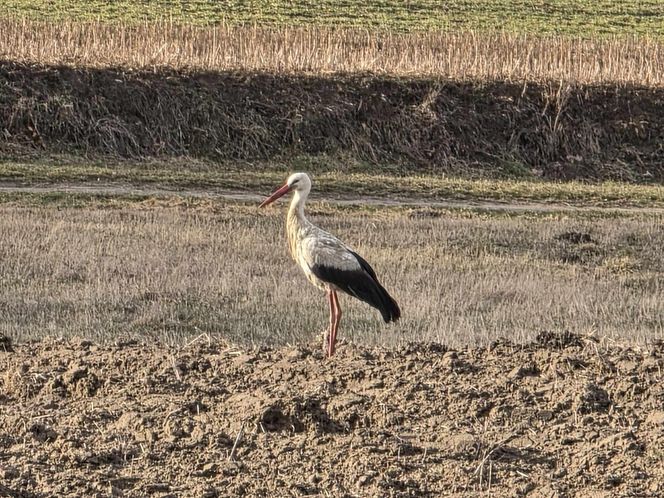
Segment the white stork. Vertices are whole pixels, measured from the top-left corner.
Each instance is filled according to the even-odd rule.
[[[367,261],[334,236],[309,222],[304,214],[304,206],[311,188],[311,181],[307,173],[294,173],[287,179],[286,183],[260,204],[261,209],[291,191],[294,193],[287,216],[287,231],[291,255],[300,266],[310,282],[327,293],[330,310],[330,326],[327,336],[327,355],[331,357],[335,353],[336,338],[341,315],[337,291],[342,291],[365,302],[379,310],[385,323],[400,319],[401,312],[398,305],[379,282],[375,272]]]

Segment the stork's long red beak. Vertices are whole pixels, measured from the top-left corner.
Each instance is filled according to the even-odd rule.
[[[286,184],[281,187],[269,197],[262,202],[258,207],[261,208],[267,206],[290,191],[290,188],[288,184]]]

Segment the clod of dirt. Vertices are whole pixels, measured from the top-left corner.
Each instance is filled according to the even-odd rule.
[[[452,372],[457,373],[469,373],[473,371],[473,366],[469,362],[464,359],[459,357],[457,353],[453,351],[449,351],[444,353],[441,361],[441,366],[447,369]]]
[[[329,414],[339,424],[349,431],[357,427],[361,427],[371,425],[367,415],[370,403],[369,396],[360,395],[355,393],[348,393],[336,396],[330,400],[329,406]]]
[[[660,339],[656,339],[650,346],[650,354],[655,357],[660,357],[664,356],[664,340]]]
[[[659,410],[649,413],[646,419],[646,424],[658,426],[664,426],[664,411]]]
[[[12,345],[11,339],[3,334],[0,334],[0,352],[12,352],[14,351]]]
[[[44,442],[51,442],[55,441],[58,436],[57,432],[50,427],[40,423],[35,423],[31,425],[29,431],[37,441]]]
[[[611,402],[607,391],[592,383],[587,383],[577,395],[575,399],[575,409],[580,413],[589,413],[607,410],[611,404]]]
[[[74,365],[62,375],[62,383],[68,394],[78,397],[88,397],[94,395],[99,386],[100,383],[95,373],[91,372],[86,365]]]
[[[583,343],[579,335],[566,331],[560,333],[551,331],[542,331],[537,334],[535,341],[539,344],[554,349],[562,349],[574,347],[581,347]]]
[[[72,384],[88,375],[88,370],[86,366],[81,366],[75,365],[63,374],[63,381],[67,384]]]
[[[119,431],[136,431],[144,427],[145,423],[144,417],[140,414],[134,411],[129,411],[124,413],[123,413],[114,425],[114,428]]]
[[[524,377],[532,376],[536,376],[540,374],[539,368],[534,362],[529,362],[529,363],[515,367],[508,375],[509,380],[516,380],[520,379]]]
[[[457,434],[452,434],[441,439],[439,449],[443,452],[452,456],[455,455],[476,455],[481,445],[481,444],[477,437],[467,433],[461,433]]]
[[[572,231],[568,231],[560,234],[556,236],[556,239],[571,243],[572,244],[584,244],[593,243],[594,241],[589,233]]]
[[[264,409],[259,419],[259,423],[264,430],[271,432],[290,430],[294,432],[302,426],[299,421],[291,417],[285,410],[281,403],[278,402]]]
[[[551,363],[549,369],[554,372],[556,376],[565,377],[577,371],[587,368],[587,362],[580,358],[579,355],[564,352],[557,356]]]

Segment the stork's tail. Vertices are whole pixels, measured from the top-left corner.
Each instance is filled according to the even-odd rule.
[[[340,289],[379,310],[385,323],[397,321],[400,317],[401,313],[399,306],[382,285],[371,275],[365,272],[353,272],[349,278],[344,281],[343,285],[339,285],[341,280],[337,281]]]
[[[362,258],[359,254],[351,251],[357,259],[364,271],[360,281],[364,280],[364,285],[358,285],[359,289],[350,289],[350,293],[379,310],[383,318],[386,323],[395,322],[400,318],[401,314],[400,308],[396,302],[379,282],[375,272],[368,262]],[[357,294],[355,290],[361,291]]]
[[[338,289],[366,303],[379,310],[385,323],[397,321],[401,315],[400,308],[396,302],[379,282],[373,269],[361,256],[351,251],[360,264],[361,269],[355,270],[344,270],[323,265],[312,265],[311,270],[319,279],[332,284]]]
[[[383,319],[386,323],[395,322],[400,318],[401,314],[400,308],[394,299],[389,294],[381,284],[376,281],[376,287],[375,294],[377,299],[369,303],[380,311]]]

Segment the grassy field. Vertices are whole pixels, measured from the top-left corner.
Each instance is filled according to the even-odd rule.
[[[33,199],[20,206],[5,204],[0,210],[1,232],[14,235],[0,239],[1,332],[21,341],[46,335],[81,336],[109,342],[120,336],[140,336],[178,343],[203,333],[222,336],[242,344],[281,344],[317,340],[327,323],[325,296],[309,285],[288,256],[283,231],[283,209],[258,210],[256,206],[207,200],[114,198],[111,208],[80,201],[74,209],[64,195],[51,199],[48,207]],[[403,308],[403,320],[385,329],[376,312],[349,298],[343,298],[342,336],[361,343],[396,345],[415,340],[436,341],[452,344],[485,343],[501,336],[524,341],[540,330],[564,330],[644,341],[664,337],[664,270],[662,216],[490,215],[478,212],[392,208],[339,208],[312,203],[312,219],[343,238],[368,258]]]
[[[182,23],[206,24],[219,22],[356,27],[405,31],[432,29],[454,31],[506,31],[518,33],[557,34],[589,36],[610,34],[664,36],[664,5],[658,0],[632,0],[617,2],[610,0],[589,1],[555,0],[534,3],[521,0],[455,0],[442,3],[434,0],[360,2],[355,0],[348,2],[334,0],[291,2],[261,0],[249,2],[235,0],[223,2],[204,0],[190,2],[160,1],[72,1],[56,0],[47,3],[33,0],[8,0],[4,2],[4,15],[43,20],[92,20],[115,21],[171,20]]]

